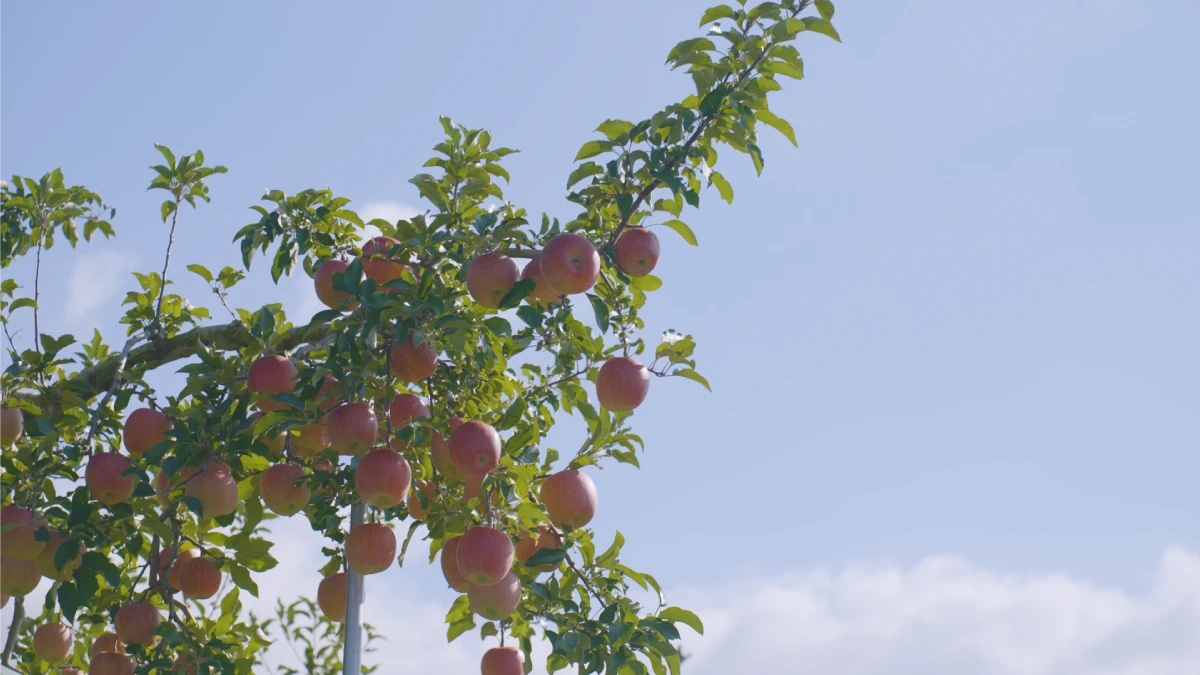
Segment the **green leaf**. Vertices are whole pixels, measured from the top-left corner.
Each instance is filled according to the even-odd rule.
[[[815,5],[822,18],[827,21],[831,20],[834,15],[835,9],[832,0],[816,0]]]
[[[574,185],[583,179],[590,176],[604,173],[604,168],[600,165],[594,162],[587,162],[574,169],[569,177],[567,185],[568,191]]]
[[[755,118],[765,123],[778,131],[786,137],[794,146],[798,147],[794,131],[791,125],[785,120],[779,117],[769,110],[762,109],[755,112]]]
[[[608,306],[604,300],[594,294],[588,293],[587,296],[592,305],[597,324],[602,333],[606,333],[609,327],[609,315],[610,311]]]
[[[575,161],[577,161],[595,156],[612,149],[612,143],[608,141],[591,140],[584,144],[580,149],[575,157]]]
[[[75,584],[68,582],[64,582],[59,585],[57,593],[57,599],[60,610],[68,622],[73,622],[77,610],[79,606]]]
[[[718,172],[713,171],[710,176],[710,183],[717,187],[721,197],[728,203],[732,204],[734,196],[733,189],[726,179]]]
[[[10,312],[23,307],[28,307],[37,308],[36,302],[30,298],[19,298],[11,303],[8,308]]]
[[[699,26],[702,27],[709,23],[722,19],[735,17],[736,13],[734,9],[728,5],[719,5],[707,9],[702,16]]]
[[[670,62],[678,56],[689,52],[706,51],[714,51],[716,48],[713,42],[707,38],[692,38],[681,42],[671,49],[665,61]]]
[[[238,565],[229,565],[227,568],[234,584],[240,588],[245,590],[255,597],[258,597],[259,590],[257,584],[251,579],[249,571],[245,568]]]
[[[633,123],[623,120],[609,119],[599,125],[596,130],[606,135],[611,141],[624,134],[628,133],[633,127]]]
[[[674,376],[677,376],[692,380],[701,384],[711,392],[712,391],[711,387],[706,379],[694,370],[690,369],[681,369],[670,373]]]
[[[524,564],[529,567],[544,565],[556,565],[566,557],[567,550],[560,548],[557,549],[540,549],[527,559]]]
[[[171,201],[164,201],[161,206],[161,216],[164,223],[166,222],[172,213],[174,213],[177,207],[175,203]]]
[[[459,636],[475,627],[474,615],[472,614],[463,619],[458,621],[450,625],[447,631],[447,640],[452,641]]]
[[[802,62],[798,60],[795,62],[780,60],[772,60],[763,63],[762,69],[768,72],[784,75],[799,80],[804,78]]]
[[[205,267],[199,264],[189,264],[185,268],[201,277],[207,282],[211,283],[214,278],[211,272]]]
[[[805,17],[802,19],[808,30],[822,34],[832,38],[837,42],[841,42],[840,36],[832,24],[826,18],[810,17]]]
[[[671,229],[678,233],[686,242],[693,246],[697,246],[698,242],[696,236],[687,224],[679,219],[665,221],[662,225]]]
[[[504,430],[514,427],[521,419],[528,407],[528,403],[524,397],[517,397],[506,410],[499,424],[498,430]]]
[[[532,279],[525,278],[519,281],[501,299],[499,309],[504,310],[513,308],[520,304],[523,299],[533,293],[536,287],[536,282]]]
[[[651,292],[659,289],[663,284],[661,279],[653,275],[649,274],[632,278],[630,286],[635,289],[645,292]]]
[[[688,610],[677,607],[667,607],[662,610],[658,616],[663,619],[676,623],[683,623],[691,628],[703,636],[704,630],[702,622],[696,614]]]

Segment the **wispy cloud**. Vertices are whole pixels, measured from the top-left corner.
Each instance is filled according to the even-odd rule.
[[[122,288],[132,282],[128,274],[134,269],[137,258],[132,252],[119,250],[99,251],[85,251],[75,254],[67,286],[71,290],[66,295],[66,316],[71,321],[87,318],[93,311],[114,301]]]

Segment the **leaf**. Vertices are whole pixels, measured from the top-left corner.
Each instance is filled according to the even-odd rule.
[[[532,279],[525,278],[518,281],[501,299],[499,309],[504,310],[510,309],[516,307],[526,297],[533,293],[536,287],[536,282]]]
[[[707,24],[720,19],[729,18],[733,18],[736,14],[735,10],[731,7],[727,5],[719,5],[707,9],[702,16],[699,26],[702,27]]]
[[[595,156],[612,149],[612,143],[609,141],[603,141],[593,140],[584,144],[580,149],[575,157],[575,161],[577,161]]]
[[[498,429],[503,430],[514,427],[521,419],[528,407],[528,403],[524,397],[517,397],[506,410],[499,424]]]
[[[28,307],[37,308],[36,302],[30,298],[20,298],[10,303],[9,308],[10,312],[23,307]]]
[[[199,264],[189,264],[185,268],[201,277],[207,282],[211,283],[214,278],[211,272],[205,267]]]
[[[793,146],[798,147],[794,131],[791,125],[785,120],[779,117],[769,110],[763,109],[755,112],[755,118],[765,123],[778,131],[782,134],[791,142]]]
[[[711,392],[712,391],[711,387],[706,379],[694,370],[690,369],[681,369],[672,373],[673,376],[677,376],[692,380],[701,384]]]
[[[624,134],[628,133],[633,127],[633,123],[623,120],[609,119],[602,123],[597,127],[596,131],[603,133],[611,140],[613,140]]]
[[[717,187],[721,197],[728,203],[732,204],[734,196],[732,187],[720,172],[714,172],[710,176],[710,183]]]
[[[671,49],[666,59],[668,63],[680,55],[691,52],[704,51],[714,51],[716,48],[713,42],[707,38],[692,38],[681,42]]]
[[[171,214],[175,212],[177,207],[175,203],[171,201],[164,201],[161,206],[161,216],[164,223],[167,221]]]
[[[586,162],[573,170],[568,179],[567,187],[568,191],[574,185],[583,179],[590,176],[604,173],[604,168],[595,162]]]
[[[609,327],[609,315],[610,311],[608,306],[604,300],[594,294],[588,293],[587,296],[592,305],[597,324],[602,333],[606,333]]]
[[[801,61],[792,62],[780,60],[765,61],[762,68],[768,72],[784,75],[799,80],[805,78]]]
[[[60,610],[68,622],[73,622],[78,606],[78,600],[75,584],[68,582],[63,582],[59,587],[57,593],[57,599]]]
[[[683,623],[691,628],[703,636],[704,630],[702,622],[696,614],[688,610],[677,607],[668,607],[659,612],[658,616],[663,619],[676,623]]]
[[[826,18],[810,17],[805,17],[802,19],[808,30],[828,36],[838,42],[842,42],[840,36],[832,24]]]
[[[815,5],[822,18],[827,21],[831,20],[834,15],[835,9],[832,0],[816,0]]]
[[[231,578],[235,585],[245,590],[255,597],[258,597],[259,590],[257,584],[251,579],[249,571],[245,568],[238,565],[229,565],[228,568]]]
[[[527,559],[524,563],[527,567],[531,567],[543,565],[556,565],[566,557],[566,549],[540,549]]]
[[[661,279],[653,275],[648,274],[638,277],[632,278],[630,285],[633,288],[645,292],[651,292],[657,290],[662,287],[663,283]]]

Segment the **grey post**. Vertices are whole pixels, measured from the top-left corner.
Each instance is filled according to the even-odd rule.
[[[344,625],[345,637],[343,657],[344,675],[361,675],[362,637],[362,628],[361,607],[363,596],[363,577],[352,570],[347,563],[347,592],[345,621]],[[351,529],[362,523],[364,507],[361,502],[356,502],[351,509]]]

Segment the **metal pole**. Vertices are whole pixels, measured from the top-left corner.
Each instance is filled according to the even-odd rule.
[[[355,572],[347,566],[347,587],[346,610],[344,628],[345,636],[343,657],[344,675],[361,675],[362,637],[362,628],[361,607],[363,595],[363,577]],[[364,508],[362,502],[356,502],[351,509],[351,529],[362,523]]]

